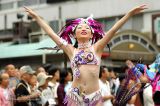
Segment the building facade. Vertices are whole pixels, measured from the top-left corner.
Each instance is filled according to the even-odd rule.
[[[138,61],[141,57],[147,64],[153,61],[157,53],[159,53],[160,49],[160,7],[157,0],[125,0],[121,1],[117,0],[0,0],[0,43],[0,55],[1,66],[10,62],[16,62],[17,65],[21,63],[26,64],[32,59],[33,65],[49,62],[54,63],[63,66],[63,62],[65,58],[62,58],[63,52],[57,53],[55,52],[33,51],[39,48],[47,46],[52,47],[56,46],[53,44],[42,43],[47,41],[48,43],[46,35],[36,23],[36,22],[29,17],[27,15],[24,11],[23,6],[27,6],[35,10],[42,17],[43,17],[54,30],[57,33],[67,20],[82,17],[87,17],[93,13],[94,18],[103,24],[106,32],[125,14],[131,9],[137,5],[146,4],[149,8],[142,13],[134,16],[119,30],[109,44],[111,49],[110,55],[105,55],[109,52],[107,47],[104,53],[102,64],[113,67],[117,67],[123,65],[125,60],[130,59],[136,61]],[[14,52],[18,50],[21,51],[13,55],[11,55],[15,53],[7,53],[10,51]],[[57,60],[57,55],[60,57]]]

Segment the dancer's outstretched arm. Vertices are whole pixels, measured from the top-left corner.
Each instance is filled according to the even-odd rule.
[[[68,44],[67,46],[63,45],[61,39],[60,38],[52,29],[38,14],[34,11],[31,9],[27,7],[24,7],[26,12],[34,19],[35,19],[40,26],[50,37],[59,47],[65,51],[65,52],[69,57],[69,59],[72,55],[72,52],[70,51],[74,51],[71,49],[74,49],[72,45]]]
[[[135,66],[132,61],[128,60],[127,59],[126,64],[131,70],[136,77],[136,78],[140,78],[138,79],[143,83],[148,83],[149,81],[148,76],[147,76],[140,71],[140,69],[146,71],[144,70],[149,70],[146,68],[142,66],[146,66],[144,65],[140,65],[138,64]]]
[[[104,37],[95,44],[95,50],[96,50],[98,54],[103,52],[104,47],[105,47],[110,40],[122,25],[124,25],[127,20],[134,15],[139,13],[143,11],[145,8],[146,10],[146,5],[142,5],[137,7],[136,7],[130,11],[117,22],[105,35]]]

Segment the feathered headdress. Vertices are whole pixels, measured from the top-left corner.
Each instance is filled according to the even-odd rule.
[[[91,16],[85,19],[84,18],[80,18],[73,20],[67,22],[66,24],[61,30],[58,34],[59,36],[65,40],[70,44],[73,44],[74,43],[72,39],[74,39],[74,35],[77,24],[78,25],[82,23],[85,23],[89,25],[93,34],[92,40],[92,44],[96,42],[104,36],[104,32],[102,28],[102,25],[98,22],[93,19],[93,15],[91,15]]]
[[[96,43],[99,39],[103,38],[104,34],[104,32],[102,28],[102,24],[101,24],[95,20],[93,19],[93,15],[92,15],[87,18],[86,19],[82,18],[76,18],[78,19],[68,21],[64,27],[62,27],[62,28],[58,34],[60,37],[61,38],[66,41],[67,41],[67,43],[74,45],[75,45],[76,41],[75,36],[74,38],[76,28],[79,24],[84,23],[86,23],[91,29],[92,35],[93,33],[92,42],[91,40],[92,44]],[[52,47],[48,47],[40,48],[38,49],[44,49],[57,50],[57,52],[61,49],[57,46],[53,48]],[[107,46],[109,49],[110,52],[110,48],[108,43]]]

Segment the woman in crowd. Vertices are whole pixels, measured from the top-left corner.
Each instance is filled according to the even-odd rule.
[[[68,71],[64,69],[60,71],[60,83],[57,89],[58,101],[58,106],[65,106],[65,103],[64,105],[63,101],[65,97],[66,92],[65,91],[65,87],[67,86],[68,82],[72,80],[72,76],[71,72]]]

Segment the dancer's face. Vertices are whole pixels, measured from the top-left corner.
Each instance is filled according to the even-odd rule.
[[[77,40],[83,39],[88,40],[92,38],[92,34],[90,26],[84,23],[83,24],[79,24],[76,28],[75,32],[75,36]]]

